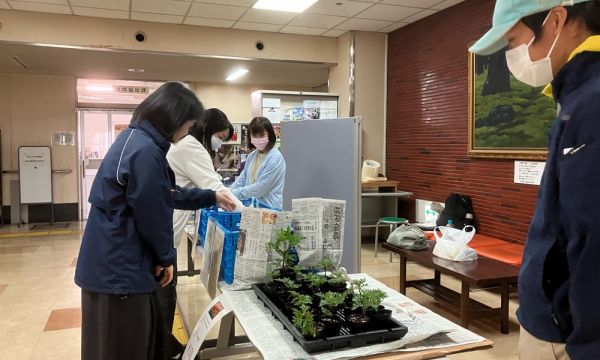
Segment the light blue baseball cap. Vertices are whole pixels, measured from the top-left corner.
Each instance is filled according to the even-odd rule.
[[[550,10],[559,6],[571,6],[577,3],[583,3],[591,0],[572,0],[568,1],[562,0],[496,0],[492,23],[492,28],[473,45],[469,49],[469,51],[479,55],[488,55],[496,52],[507,46],[507,42],[503,36],[510,30],[523,18],[538,13]]]

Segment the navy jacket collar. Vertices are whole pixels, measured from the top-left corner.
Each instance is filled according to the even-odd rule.
[[[598,70],[598,66],[600,65],[600,52],[584,52],[577,55],[562,68],[556,76],[552,83],[553,95],[557,102],[560,103],[563,98],[576,89]]]
[[[165,137],[158,132],[147,120],[143,120],[143,121],[130,124],[129,127],[134,129],[138,129],[143,131],[149,135],[153,140],[163,151],[163,152],[167,153],[171,145],[165,138]]]

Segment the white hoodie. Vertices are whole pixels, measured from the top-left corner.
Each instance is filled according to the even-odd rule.
[[[176,184],[183,188],[193,188],[210,189],[216,191],[226,191],[230,197],[236,204],[236,210],[240,210],[243,206],[241,202],[223,185],[221,176],[216,172],[211,158],[208,152],[200,142],[191,135],[188,135],[181,140],[171,146],[166,157],[170,166],[174,172],[176,177]],[[175,210],[173,216],[174,242],[176,248],[185,234],[185,228],[187,221],[191,215],[192,211],[186,210]]]

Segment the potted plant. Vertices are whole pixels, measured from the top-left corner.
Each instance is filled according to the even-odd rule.
[[[279,271],[279,276],[295,279],[297,276],[296,269],[293,268],[297,261],[297,256],[293,256],[290,250],[294,249],[301,242],[301,237],[294,234],[292,230],[289,227],[285,229],[281,229],[277,234],[276,238],[267,243],[266,247],[268,252],[275,251],[279,256],[281,260],[281,265]]]
[[[324,328],[322,324],[315,322],[314,316],[311,310],[308,305],[303,304],[298,307],[293,309],[293,314],[292,321],[293,325],[297,328],[304,337],[308,339],[313,339],[321,336]]]
[[[368,311],[371,310],[377,312],[382,302],[386,295],[382,290],[376,289],[365,289],[361,287],[359,292],[354,294],[353,301],[353,309],[361,311],[359,312],[348,316],[348,325],[352,332],[359,332],[363,331],[368,327],[370,322],[375,320],[368,316]]]
[[[347,287],[348,281],[345,273],[341,271],[337,270],[332,272],[332,276],[329,278],[325,287],[323,290],[326,291],[330,291],[338,293],[346,293],[348,289]]]
[[[335,336],[339,335],[339,331],[342,324],[337,315],[336,314],[338,310],[345,302],[346,294],[344,293],[327,292],[318,294],[320,299],[319,305],[321,312],[321,316],[320,320],[324,327],[324,334],[327,336]]]
[[[275,280],[276,283],[280,283],[278,287],[274,289],[274,298],[270,298],[276,303],[279,302],[280,306],[285,307],[286,304],[291,302],[292,298],[291,293],[297,290],[299,286],[294,280],[287,278],[280,278]]]
[[[321,286],[326,283],[327,279],[325,277],[318,275],[314,273],[309,273],[304,276],[303,281],[305,288],[306,292],[316,293],[320,291],[321,291]]]
[[[331,272],[336,269],[334,262],[331,259],[327,258],[323,258],[318,264],[319,267],[324,271],[325,275],[326,278],[327,276],[327,271]]]

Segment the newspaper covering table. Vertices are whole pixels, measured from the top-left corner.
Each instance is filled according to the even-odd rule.
[[[339,267],[342,255],[344,236],[345,212],[346,201],[342,200],[337,200],[317,198],[292,199],[292,221],[294,232],[303,238],[297,249],[300,261],[300,265],[304,267],[314,267],[324,258],[329,258]]]
[[[411,352],[432,349],[439,349],[461,345],[480,343],[484,346],[490,344],[486,339],[445,319],[385,285],[366,274],[351,274],[352,279],[362,278],[366,279],[368,288],[377,288],[386,292],[387,297],[383,304],[385,307],[393,310],[393,318],[408,326],[408,332],[405,337],[397,341],[344,350],[309,355],[292,337],[256,296],[252,290],[240,291],[225,291],[223,299],[234,312],[242,327],[253,344],[260,352],[265,360],[284,360],[301,359],[322,360],[349,359],[364,356],[397,351]]]

